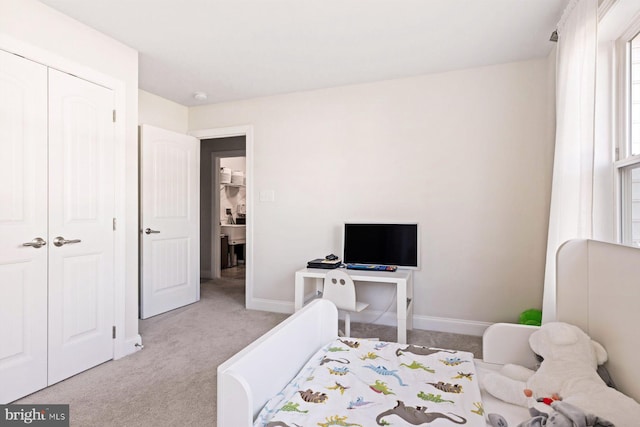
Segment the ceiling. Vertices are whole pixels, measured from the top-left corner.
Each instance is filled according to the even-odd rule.
[[[39,0],[44,3],[106,34],[139,51],[139,85],[142,89],[187,106],[221,102],[397,78],[544,57],[551,51],[553,44],[548,39],[569,0],[89,0]],[[208,99],[200,102],[192,97],[196,91],[207,92]]]

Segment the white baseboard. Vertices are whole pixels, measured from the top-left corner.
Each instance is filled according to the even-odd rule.
[[[292,314],[294,311],[294,306],[293,302],[289,302],[285,301],[256,298],[251,298],[247,303],[247,309],[274,312],[279,313]]]
[[[492,323],[488,322],[473,321],[460,319],[442,318],[427,316],[414,316],[414,328],[418,329],[461,334],[476,336],[482,336],[484,332]]]
[[[116,347],[114,350],[114,360],[116,360],[134,353],[142,349],[142,339],[141,335],[137,334],[135,336],[123,339]]]
[[[477,336],[482,336],[486,328],[493,324],[489,322],[484,322],[450,318],[445,318],[420,315],[413,315],[413,325],[414,329],[426,330]],[[397,321],[395,312],[386,312],[367,310],[361,313],[353,313],[351,317],[353,322],[372,323],[390,326],[397,326]],[[284,301],[253,298],[246,308],[250,309],[282,313],[294,313],[294,303]],[[339,318],[344,319],[343,315]]]
[[[449,318],[444,318],[420,315],[413,315],[413,325],[414,329],[452,333],[476,336],[482,336],[486,328],[490,326],[492,323]],[[396,312],[389,312],[383,313],[380,311],[375,312],[368,310],[361,313],[354,313],[351,317],[354,322],[372,323],[390,326],[397,326]]]

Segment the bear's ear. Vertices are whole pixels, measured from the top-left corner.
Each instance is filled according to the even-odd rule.
[[[529,337],[529,341],[530,347],[536,355],[541,355],[543,351],[542,346],[546,336],[542,330],[538,329],[532,333]],[[544,356],[539,356],[542,357]]]
[[[605,349],[601,344],[594,340],[591,340],[592,346],[593,346],[597,361],[597,364],[600,365],[604,364],[608,359],[608,355]]]
[[[573,325],[568,324],[559,322],[557,322],[548,330],[549,338],[550,342],[555,345],[561,346],[566,345],[571,345],[576,343],[579,341],[578,328]]]

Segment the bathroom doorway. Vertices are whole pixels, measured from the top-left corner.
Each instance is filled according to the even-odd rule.
[[[214,165],[219,165],[218,206],[220,230],[220,277],[230,279],[245,279],[246,242],[246,156],[223,157],[227,153],[220,153],[212,152]]]
[[[231,281],[221,278],[220,259],[220,214],[216,196],[219,192],[220,178],[219,162],[215,158],[246,156],[246,162],[246,235],[244,273],[244,279],[233,279],[234,283],[224,289],[225,294],[244,302],[245,307],[249,309],[256,309],[256,304],[253,295],[253,278],[254,254],[253,221],[254,212],[253,205],[254,184],[253,170],[254,148],[253,125],[238,126],[204,129],[189,132],[201,141],[201,225],[201,252],[200,256],[201,264],[201,292],[212,286],[203,285],[207,283],[217,288],[221,285],[212,282]]]
[[[247,244],[246,239],[247,216],[246,157],[246,137],[242,135],[238,136],[206,139],[201,139],[201,278],[206,279],[230,278],[245,281]]]

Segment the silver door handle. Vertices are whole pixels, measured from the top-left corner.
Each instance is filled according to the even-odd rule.
[[[68,240],[60,236],[54,238],[53,243],[55,246],[60,247],[66,244],[80,243],[81,241],[80,239],[76,239]]]
[[[160,231],[149,229],[151,228],[146,228],[144,231],[147,235],[152,234],[156,234],[160,233]]]
[[[41,248],[41,247],[46,245],[46,241],[43,239],[39,237],[35,238],[30,242],[24,243],[23,242],[23,246],[30,247],[32,247],[36,249]]]

